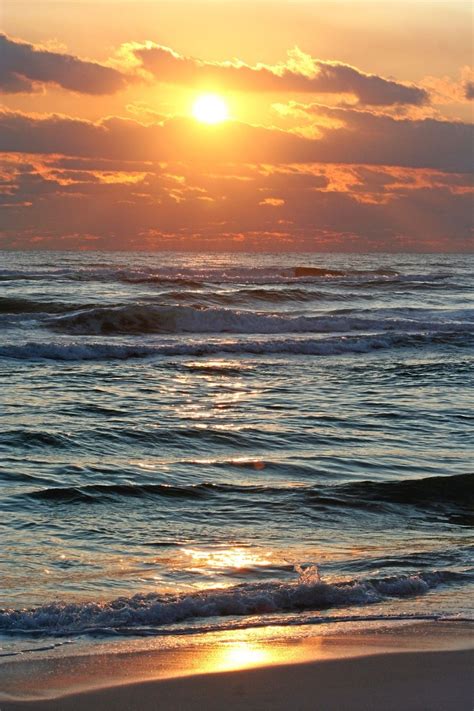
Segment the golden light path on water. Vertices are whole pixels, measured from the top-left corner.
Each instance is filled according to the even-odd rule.
[[[227,548],[208,550],[185,548],[182,552],[191,558],[194,566],[199,569],[202,568],[211,569],[231,568],[241,570],[251,567],[269,565],[271,562],[269,556],[239,547],[227,547]]]

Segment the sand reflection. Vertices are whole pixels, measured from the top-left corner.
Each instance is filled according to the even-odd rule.
[[[281,660],[281,656],[269,646],[245,641],[240,641],[233,643],[224,643],[210,650],[208,648],[205,653],[201,658],[200,671],[205,672],[214,672],[243,669],[277,663]]]

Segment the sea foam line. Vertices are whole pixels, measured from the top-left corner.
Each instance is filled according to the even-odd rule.
[[[88,360],[123,360],[134,358],[185,356],[202,357],[224,354],[249,355],[268,355],[277,354],[326,356],[365,353],[384,349],[448,344],[456,346],[468,346],[474,339],[474,335],[457,331],[442,331],[444,332],[402,333],[397,332],[311,338],[256,338],[197,341],[171,341],[146,344],[115,343],[100,341],[62,341],[11,343],[0,345],[0,357],[27,360],[44,359],[65,361]]]
[[[368,332],[381,331],[413,332],[426,331],[473,331],[474,323],[469,317],[472,313],[448,315],[448,318],[427,317],[422,313],[422,318],[414,318],[410,311],[409,318],[388,316],[332,313],[327,314],[295,316],[287,313],[272,313],[212,307],[180,306],[160,306],[151,304],[136,303],[117,306],[98,307],[50,318],[48,324],[51,329],[63,333],[83,335],[148,334],[158,333],[223,334],[227,333],[248,334],[336,333],[358,331]]]
[[[417,574],[334,583],[327,583],[321,580],[317,567],[313,566],[300,571],[300,580],[288,583],[277,582],[247,583],[222,589],[211,589],[174,594],[142,594],[127,598],[123,597],[109,602],[64,603],[54,602],[34,608],[24,609],[6,609],[0,611],[0,632],[6,634],[40,633],[55,636],[108,632],[176,624],[185,620],[214,617],[239,617],[367,605],[383,602],[395,598],[408,598],[424,594],[430,590],[448,582],[461,581],[467,576],[450,571],[425,571]]]

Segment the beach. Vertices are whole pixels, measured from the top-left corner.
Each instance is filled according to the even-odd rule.
[[[127,711],[152,709],[193,711],[200,709],[240,711],[246,709],[283,711],[292,708],[301,710],[394,711],[402,708],[412,711],[470,711],[474,697],[472,667],[474,659],[472,625],[454,623],[437,625],[422,623],[398,628],[363,630],[350,634],[332,634],[326,637],[311,636],[298,640],[291,636],[257,644],[245,643],[230,637],[219,645],[205,644],[200,648],[185,647],[169,651],[125,652],[14,663],[15,669],[7,670],[4,676],[11,685],[11,693],[0,700],[2,711],[81,711],[87,709]],[[29,679],[26,685],[19,683],[22,676]]]

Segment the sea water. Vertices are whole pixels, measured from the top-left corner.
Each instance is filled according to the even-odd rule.
[[[254,255],[0,252],[0,654],[16,654],[29,640],[90,638],[105,635],[167,635],[250,626],[361,619],[464,618],[472,613],[473,434],[474,256],[465,255]]]

